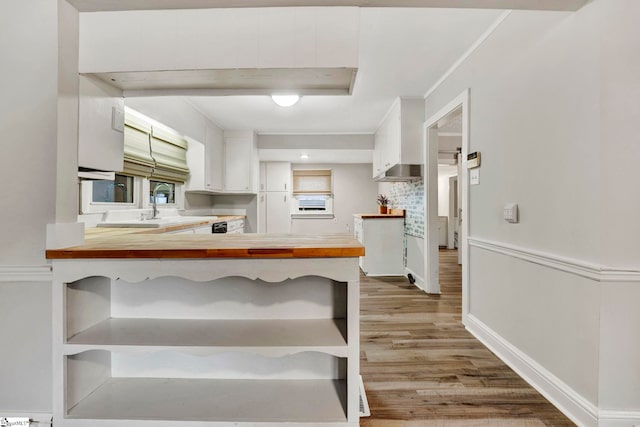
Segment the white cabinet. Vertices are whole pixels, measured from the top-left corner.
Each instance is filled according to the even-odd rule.
[[[291,173],[291,164],[288,162],[268,162],[264,163],[265,169],[266,191],[272,192],[273,191],[290,191]]]
[[[257,162],[257,141],[254,133],[250,131],[224,131],[224,192],[237,193],[253,194],[257,193],[257,182],[258,176],[256,176]]]
[[[224,141],[221,131],[207,124],[205,141],[203,142],[188,139],[187,162],[190,169],[190,177],[186,184],[186,191],[195,192],[219,192],[223,190]]]
[[[365,256],[360,257],[360,267],[367,276],[401,276],[405,274],[404,269],[404,218],[364,218],[360,216],[354,216],[354,235],[365,247]]]
[[[221,131],[208,125],[205,143],[190,140],[187,155],[187,159],[191,175],[186,187],[186,192],[210,194],[257,194],[257,145],[255,134],[250,131]]]
[[[278,259],[105,259],[53,261],[54,368],[54,423],[62,427],[121,427],[161,425],[166,427],[234,425],[252,427],[275,427],[284,425],[358,427],[359,329],[359,279],[356,260],[351,258]]]
[[[385,116],[374,136],[374,145],[373,178],[378,177],[390,168],[398,164],[421,164],[423,160],[423,147],[424,99],[420,98],[398,98],[394,103]]]
[[[259,222],[262,226],[258,231],[265,233],[290,233],[291,229],[291,164],[288,162],[264,162],[260,164],[260,175],[261,179],[260,186],[261,191],[259,195]]]
[[[281,192],[266,192],[266,233],[289,233],[291,230],[291,220],[290,205],[291,197],[288,192],[279,191]]]
[[[267,233],[266,223],[267,213],[266,192],[260,191],[258,195],[258,228],[257,233]]]
[[[104,171],[123,171],[124,144],[124,99],[121,91],[95,78],[81,75],[79,79],[78,130],[78,167]]]
[[[206,168],[208,181],[207,184],[207,188],[218,191],[223,189],[224,177],[224,141],[222,133],[218,128],[207,126],[206,138],[207,146],[206,144],[207,152],[206,158],[207,166]]]

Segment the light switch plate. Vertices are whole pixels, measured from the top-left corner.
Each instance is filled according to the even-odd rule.
[[[507,203],[504,205],[503,212],[503,216],[504,220],[510,223],[517,223],[518,221],[518,205],[515,203]]]
[[[480,182],[479,174],[479,170],[477,167],[476,169],[472,169],[468,172],[470,172],[470,184],[473,185],[478,185]]]

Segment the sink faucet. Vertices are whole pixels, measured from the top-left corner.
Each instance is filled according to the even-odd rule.
[[[153,190],[153,200],[152,204],[153,210],[152,219],[156,218],[158,214],[157,203],[156,201],[157,197],[157,193],[159,189],[163,188],[167,190],[168,190],[170,194],[172,190],[170,186],[166,183],[160,183],[156,184]]]

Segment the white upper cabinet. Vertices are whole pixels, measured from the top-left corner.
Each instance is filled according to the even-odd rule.
[[[206,138],[208,151],[209,151],[206,158],[209,165],[209,170],[208,177],[210,181],[207,188],[217,191],[224,189],[224,142],[223,133],[220,129],[209,126],[207,126]]]
[[[252,131],[222,131],[215,127],[208,125],[204,144],[190,139],[187,159],[191,172],[191,176],[187,184],[186,191],[194,193],[223,194],[253,194],[257,193],[258,166],[256,137]]]
[[[290,191],[291,173],[291,164],[288,162],[268,162],[264,164],[265,168],[266,190],[270,192],[275,191]]]
[[[186,185],[186,190],[193,192],[219,192],[223,191],[224,142],[222,131],[212,125],[207,124],[204,143],[190,139],[187,152],[187,160],[190,170],[190,178]]]
[[[398,98],[387,113],[376,132],[374,142],[373,177],[378,177],[390,168],[398,164],[421,164],[423,160],[423,142],[424,104],[424,98]]]
[[[123,171],[124,140],[124,101],[121,91],[95,78],[79,75],[79,84],[78,167],[104,171]]]
[[[224,131],[224,192],[253,194],[257,193],[258,166],[257,147],[257,139],[254,132],[250,131]]]

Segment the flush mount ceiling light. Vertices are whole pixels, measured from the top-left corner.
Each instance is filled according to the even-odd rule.
[[[303,154],[299,157],[302,159],[307,159],[310,157],[306,154],[307,153]]]
[[[299,101],[300,97],[301,96],[293,94],[289,94],[287,95],[271,95],[273,101],[278,105],[282,107],[290,107],[294,105]]]

